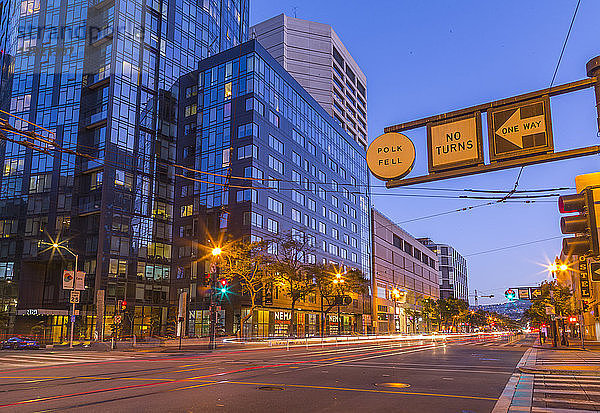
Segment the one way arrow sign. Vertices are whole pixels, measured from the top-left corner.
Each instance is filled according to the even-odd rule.
[[[540,115],[527,118],[522,118],[521,108],[518,108],[496,132],[496,134],[509,141],[520,148],[523,148],[523,138],[525,134],[532,134],[545,131],[545,119],[544,115]]]
[[[494,161],[544,153],[553,152],[549,98],[542,98],[500,107],[488,111],[488,131],[490,154],[490,160]]]
[[[593,262],[591,263],[590,264],[590,277],[591,281],[593,281],[600,282],[600,262]]]

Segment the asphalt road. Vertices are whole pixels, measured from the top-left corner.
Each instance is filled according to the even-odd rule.
[[[323,348],[270,349],[233,351],[144,354],[110,354],[99,360],[93,359],[94,353],[77,354],[90,360],[68,364],[43,364],[43,356],[39,365],[12,366],[9,370],[0,371],[0,411],[49,412],[53,411],[120,412],[344,412],[490,412],[531,339],[508,345],[505,340],[442,344],[429,342],[391,343]]]

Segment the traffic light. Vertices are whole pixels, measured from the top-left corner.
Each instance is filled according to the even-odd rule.
[[[505,297],[510,300],[512,300],[516,299],[516,293],[513,289],[509,289],[505,291]]]
[[[223,295],[226,295],[229,291],[228,279],[223,278],[219,280],[217,288],[217,292]]]
[[[122,300],[121,305],[121,311],[126,311],[127,307],[127,302],[126,300]]]
[[[561,217],[560,226],[562,234],[574,234],[577,236],[563,239],[563,245],[562,250],[563,254],[568,256],[575,255],[579,256],[592,255],[598,255],[600,251],[598,243],[598,234],[594,204],[594,191],[588,188],[583,190],[578,194],[559,196],[558,203],[560,213],[579,213],[576,215]]]
[[[587,301],[583,300],[582,301],[582,308],[583,312],[587,312],[589,309],[589,305]]]

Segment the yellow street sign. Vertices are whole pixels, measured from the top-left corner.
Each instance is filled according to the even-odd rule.
[[[468,166],[483,164],[482,138],[481,127],[481,117],[480,112],[475,112],[465,117],[455,118],[449,121],[436,122],[427,124],[428,151],[429,172],[432,172]]]
[[[373,175],[382,180],[387,180],[397,178],[402,178],[410,172],[414,164],[415,158],[415,149],[414,145],[410,139],[404,135],[399,133],[387,133],[378,137],[368,146],[366,159],[368,166]]]
[[[550,152],[554,151],[552,134],[549,97],[525,101],[515,104],[502,106],[488,111],[488,131],[490,160],[494,161]]]

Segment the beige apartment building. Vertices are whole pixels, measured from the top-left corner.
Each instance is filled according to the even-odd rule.
[[[367,78],[331,26],[326,24],[309,21],[280,14],[272,18],[252,26],[250,30],[251,37],[256,38],[261,44],[295,79],[342,127],[351,136],[366,150],[368,142],[367,115]]]
[[[436,254],[377,210],[372,208],[373,271],[372,282],[373,308],[373,326],[376,333],[398,332],[403,333],[422,331],[427,327],[418,315],[414,316],[414,311],[419,311],[421,307],[421,300],[425,298],[439,299],[438,259]]]

